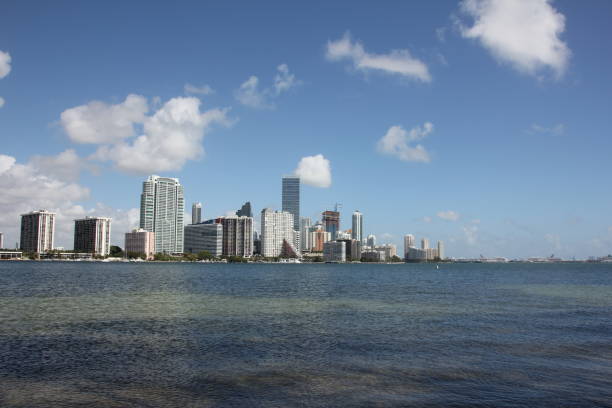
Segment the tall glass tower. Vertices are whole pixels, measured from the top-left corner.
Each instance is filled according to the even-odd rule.
[[[356,240],[360,242],[362,242],[363,238],[363,214],[356,210],[352,215],[352,236],[351,238]]]
[[[155,244],[156,252],[171,253],[183,253],[184,227],[184,196],[183,187],[177,178],[169,178],[153,175],[143,182],[143,191],[141,195],[140,222],[141,228],[155,233]]]
[[[300,178],[296,176],[284,176],[282,179],[282,211],[288,212],[293,215],[293,229],[296,231],[300,231]]]

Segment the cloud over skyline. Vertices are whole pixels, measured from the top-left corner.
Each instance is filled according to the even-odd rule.
[[[330,187],[332,182],[331,169],[330,161],[321,154],[311,156],[307,156],[302,158],[294,172],[295,175],[300,177],[301,181],[305,184],[310,185],[315,187],[326,188]]]
[[[366,52],[364,46],[358,41],[353,42],[350,33],[346,32],[342,38],[334,41],[328,41],[326,49],[326,58],[330,61],[337,61],[348,60],[352,62],[354,69],[364,71],[370,71],[372,70],[389,74],[394,74],[424,82],[431,82],[431,76],[426,64],[420,60],[412,56],[408,49],[393,50],[385,54],[375,54]]]
[[[204,112],[200,111],[201,101],[195,97],[178,97],[170,99],[151,115],[147,115],[148,111],[148,103],[146,97],[130,94],[123,103],[111,105],[98,101],[93,101],[88,104],[68,109],[61,114],[61,123],[71,140],[78,143],[87,143],[101,145],[90,158],[100,161],[111,161],[117,169],[130,173],[142,174],[175,170],[180,170],[187,161],[199,159],[204,153],[202,142],[205,135],[214,124],[229,126],[232,122],[228,117],[228,109],[215,108]]]

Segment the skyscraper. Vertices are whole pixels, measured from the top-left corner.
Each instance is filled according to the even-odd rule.
[[[441,260],[445,259],[444,249],[444,245],[443,241],[438,241],[437,244],[437,257]]]
[[[310,235],[311,227],[311,219],[308,217],[302,217],[300,223],[300,249],[303,251],[310,251],[311,245],[311,233]]]
[[[340,213],[337,211],[328,211],[330,210],[322,212],[322,219],[325,230],[331,234],[331,240],[336,240],[336,234],[340,228]]]
[[[39,253],[48,251],[54,248],[55,214],[44,210],[40,210],[21,215],[21,228],[20,247],[23,251]]]
[[[409,250],[411,247],[415,247],[415,239],[414,235],[410,234],[408,234],[404,236],[404,258],[408,257]]]
[[[282,179],[282,210],[293,215],[293,230],[298,231],[300,230],[300,178],[296,176],[284,176]]]
[[[140,220],[140,227],[148,231],[155,232],[155,247],[157,252],[170,253],[182,253],[184,232],[183,222],[184,212],[184,194],[182,186],[177,178],[169,178],[152,175],[143,183],[143,191],[141,195]]]
[[[250,202],[246,202],[236,213],[237,216],[253,217],[252,213],[251,204]]]
[[[429,249],[429,239],[427,238],[422,238],[421,243],[421,249]]]
[[[352,215],[352,230],[351,235],[352,239],[362,242],[363,238],[363,214],[356,210]]]
[[[96,255],[105,256],[110,255],[111,218],[103,217],[85,217],[87,218],[75,220],[74,235],[74,251],[92,253]]]
[[[261,211],[261,252],[264,257],[275,257],[280,256],[284,241],[293,247],[294,235],[294,222],[292,213],[281,211],[275,211],[268,208]]]
[[[199,202],[197,202],[192,204],[192,224],[197,224],[201,222],[202,220],[202,204]]]

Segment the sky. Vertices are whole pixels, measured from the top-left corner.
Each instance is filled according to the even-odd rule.
[[[223,215],[250,201],[257,215],[264,207],[281,208],[281,176],[295,173],[302,177],[301,214],[317,220],[323,210],[342,204],[341,228],[349,229],[353,210],[363,212],[365,233],[377,235],[378,243],[395,243],[402,249],[404,233],[444,241],[448,257],[600,256],[612,253],[612,158],[612,42],[612,5],[609,1],[467,0],[426,2],[280,2],[160,2],[4,1],[0,18],[0,227],[9,248],[19,239],[20,214],[42,208],[58,212],[56,245],[72,249],[73,219],[89,215],[113,217],[113,244],[123,246],[123,234],[137,225],[142,182],[152,174],[179,178],[185,189],[187,212],[195,201],[202,202],[205,219]]]

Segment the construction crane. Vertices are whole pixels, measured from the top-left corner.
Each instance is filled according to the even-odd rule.
[[[340,212],[338,211],[342,209],[342,204],[340,203],[335,203],[334,210],[336,212]]]

